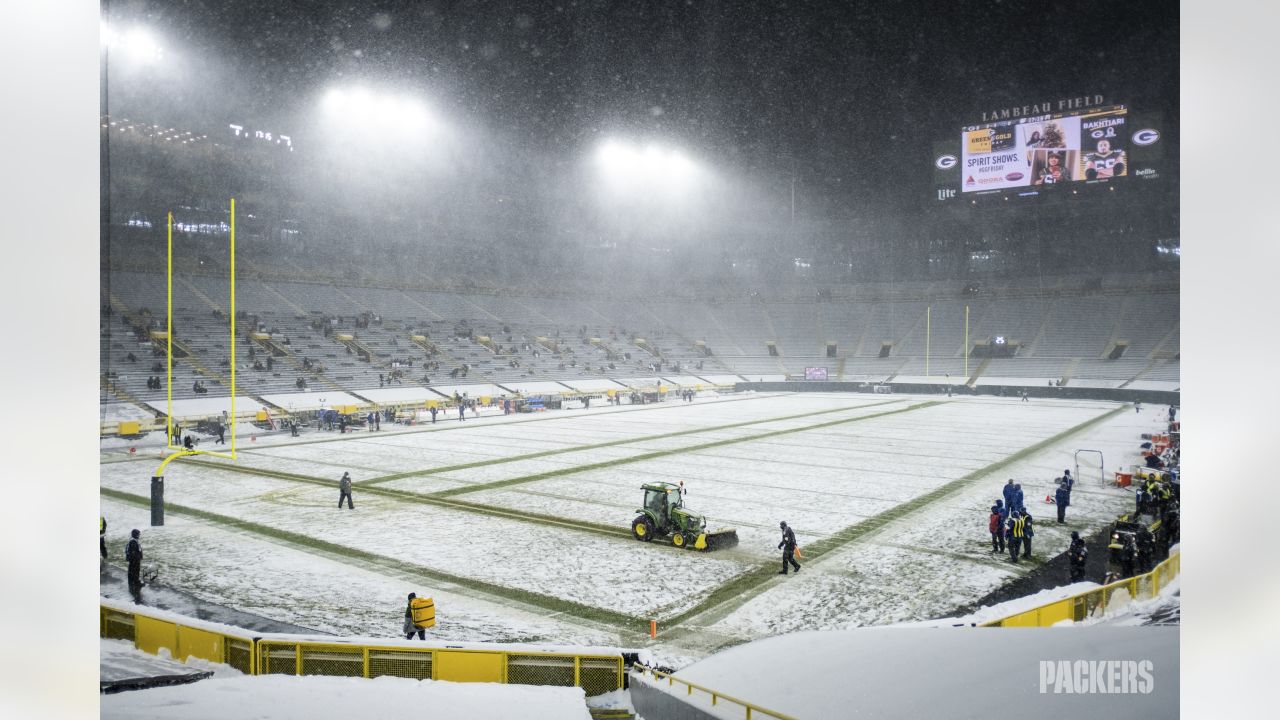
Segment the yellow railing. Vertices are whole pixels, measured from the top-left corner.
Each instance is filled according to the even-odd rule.
[[[581,687],[591,697],[624,687],[624,665],[622,655],[540,651],[501,646],[492,649],[474,644],[463,646],[432,646],[419,642],[385,643],[279,634],[253,634],[228,626],[162,613],[151,614],[130,605],[102,602],[100,636],[133,641],[138,649],[155,654],[163,647],[177,661],[192,657],[228,664],[247,674],[321,675],[369,678],[387,676],[436,680]]]
[[[246,674],[258,674],[255,663],[254,638],[249,632],[227,626],[195,620],[185,621],[170,615],[151,615],[134,610],[125,605],[102,603],[100,607],[100,637],[132,641],[137,649],[157,655],[161,648],[167,650],[171,657],[183,661],[191,657],[228,665]]]
[[[745,720],[750,720],[761,717],[768,717],[780,720],[796,720],[793,716],[764,708],[760,706],[679,678],[671,674],[666,673],[641,665],[634,665],[633,669],[643,675],[649,675],[660,681],[665,679],[668,685],[672,687],[677,683],[681,684],[686,690],[686,695],[693,696],[695,690],[708,696],[712,706],[719,706],[722,701],[743,708]]]
[[[1116,592],[1124,591],[1129,599],[1152,598],[1180,572],[1180,553],[1176,552],[1159,564],[1150,572],[1122,580],[1085,592],[1003,618],[981,623],[980,627],[1048,627],[1064,620],[1076,622],[1105,613]]]

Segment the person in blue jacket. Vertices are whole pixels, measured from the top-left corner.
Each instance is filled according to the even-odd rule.
[[[1055,501],[1057,508],[1058,523],[1065,523],[1065,516],[1066,510],[1070,503],[1070,496],[1071,492],[1067,478],[1063,478],[1055,492]]]
[[[1010,509],[1022,511],[1025,507],[1024,500],[1024,494],[1020,484],[1014,484],[1013,501]]]
[[[1010,478],[1002,489],[1003,498],[1005,507],[1011,509],[1013,507],[1013,500],[1015,489],[1014,480]]]

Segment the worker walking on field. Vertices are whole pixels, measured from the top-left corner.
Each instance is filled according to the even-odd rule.
[[[425,639],[425,629],[417,625],[414,620],[414,601],[416,597],[416,593],[408,593],[408,604],[405,611],[404,620],[403,632],[405,632],[405,639],[412,639],[415,633],[420,641]]]
[[[338,504],[340,510],[344,498],[348,505],[348,509],[353,509],[352,496],[352,482],[347,471],[340,480],[340,496]]]
[[[780,524],[780,528],[782,532],[782,539],[778,546],[782,551],[782,568],[779,573],[784,575],[788,574],[788,565],[792,566],[798,574],[802,566],[794,558],[796,546],[796,539],[794,533],[784,520]]]

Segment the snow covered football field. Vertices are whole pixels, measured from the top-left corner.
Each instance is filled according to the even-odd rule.
[[[1120,403],[967,397],[801,393],[746,393],[637,407],[604,407],[505,417],[501,415],[384,431],[240,439],[237,462],[207,457],[172,462],[166,471],[166,525],[149,528],[149,484],[161,456],[154,445],[128,461],[105,445],[100,480],[112,562],[120,565],[130,528],[141,528],[147,561],[164,583],[205,600],[328,633],[396,637],[409,591],[435,597],[439,623],[428,635],[441,640],[534,641],[651,647],[658,657],[678,663],[745,640],[797,630],[839,629],[942,617],[1067,548],[1070,532],[1098,529],[1132,505],[1131,493],[1108,487],[1084,455],[1066,526],[1056,524],[1054,506],[1041,502],[1078,448],[1103,451],[1107,471],[1138,461],[1139,434],[1161,430],[1161,406],[1138,412]],[[689,488],[685,504],[708,517],[709,528],[736,527],[742,544],[731,550],[706,554],[632,540],[629,528],[647,481],[681,481]],[[1033,562],[1015,566],[990,552],[986,513],[1007,477],[1021,482],[1037,526]],[[799,575],[777,576],[780,519],[795,527],[805,564]],[[345,470],[355,479],[355,510],[337,509],[337,481]],[[646,637],[650,618],[660,623],[656,644]]]

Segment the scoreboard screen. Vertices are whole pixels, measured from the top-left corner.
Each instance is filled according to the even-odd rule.
[[[1059,188],[1104,184],[1126,177],[1158,178],[1160,131],[1148,121],[1134,118],[1126,105],[1113,105],[1005,119],[962,128],[957,142],[935,143],[934,162],[938,201],[991,194],[1028,196],[1052,192]]]

